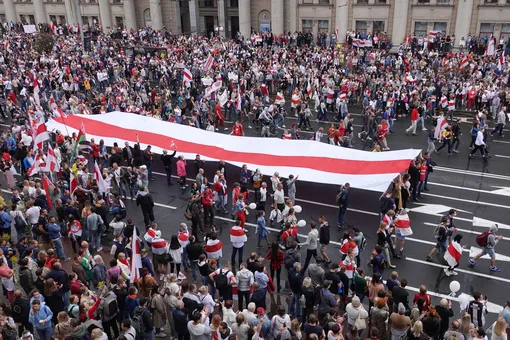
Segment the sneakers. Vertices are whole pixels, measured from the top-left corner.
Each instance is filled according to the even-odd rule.
[[[97,250],[97,252],[99,252],[103,250],[103,247],[99,247]]]
[[[471,259],[469,259],[469,264],[474,267],[477,265],[475,261]]]
[[[501,271],[500,268],[499,268],[495,266],[491,266],[490,269],[490,270],[495,272],[499,272]]]
[[[458,274],[459,273],[453,270],[449,272],[451,273],[450,274],[453,276],[457,276]]]
[[[396,265],[392,265],[394,264],[388,266],[391,268],[394,269],[396,268]]]
[[[432,257],[428,256],[427,255],[426,261],[429,262],[434,262],[434,259]]]
[[[444,268],[444,271],[447,276],[451,276],[452,275],[452,271],[448,270],[448,268]]]
[[[459,153],[459,151],[455,149],[456,150],[451,150],[455,153]]]
[[[449,152],[446,154],[449,156],[453,155]]]

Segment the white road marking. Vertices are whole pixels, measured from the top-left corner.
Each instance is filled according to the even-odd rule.
[[[437,166],[435,166],[434,169],[436,171],[453,173],[479,177],[483,177],[497,179],[506,180],[510,181],[510,176],[481,172],[452,168]]]
[[[475,256],[481,252],[482,250],[483,249],[471,246],[468,251],[469,253],[469,257],[471,258]],[[501,261],[510,262],[510,256],[503,255],[496,253],[496,259],[497,261]],[[489,255],[485,254],[487,255],[482,256],[481,259],[490,259]],[[468,249],[464,249],[465,252]]]
[[[455,197],[450,197],[436,194],[426,193],[422,193],[422,195],[427,196],[438,198],[459,201],[473,204],[480,205],[491,206],[501,208],[510,209],[510,206],[487,202],[470,200],[468,199],[463,199]]]
[[[502,189],[494,190],[494,191],[478,189],[474,188],[467,187],[463,187],[452,185],[442,183],[428,182],[428,185],[458,189],[459,190],[463,190],[476,192],[490,194],[505,196],[510,196],[510,187],[499,187]],[[497,186],[492,186],[495,187]]]
[[[510,229],[510,225],[505,224],[494,221],[481,218],[477,217],[474,217],[473,220],[473,226],[478,227],[483,227],[487,228],[494,224],[496,224],[498,225],[498,229],[506,229],[506,230]]]
[[[499,155],[497,154],[494,156],[501,158],[503,158],[510,159],[510,156],[503,155]]]
[[[510,144],[510,141],[504,141],[495,139],[491,140],[496,143],[499,143]]]
[[[510,283],[510,279],[508,279],[492,275],[477,272],[456,268],[455,271],[469,275],[471,275],[489,279],[492,280],[500,281],[508,283]],[[448,266],[432,262],[428,262],[424,260],[417,259],[410,257],[405,256],[405,260],[417,263],[435,267],[442,268],[448,268]]]
[[[453,207],[439,204],[419,203],[415,203],[419,205],[418,207],[412,208],[411,207],[410,211],[415,212],[431,215],[437,216],[441,216],[448,211]],[[472,212],[464,211],[465,210],[456,209],[457,211],[462,212],[467,212],[465,213],[473,214]]]
[[[478,235],[482,232],[480,231],[473,231],[464,229],[456,228],[458,232],[468,233]],[[427,222],[423,222],[424,225],[430,226],[435,228],[438,224]],[[504,241],[510,241],[510,239],[506,238],[503,238]]]

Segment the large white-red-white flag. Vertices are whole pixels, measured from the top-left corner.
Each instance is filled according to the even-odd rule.
[[[407,214],[400,214],[396,216],[396,217],[393,221],[393,225],[398,229],[399,233],[403,236],[409,236],[413,234],[413,232],[410,226],[410,222],[409,217]]]
[[[469,65],[469,61],[468,58],[464,58],[460,63],[459,65],[460,69],[463,69]]]
[[[131,247],[132,253],[130,261],[130,268],[131,272],[130,275],[130,282],[137,282],[140,276],[139,270],[142,268],[142,264],[140,246],[136,230],[138,228],[133,228],[133,232],[132,241]]]
[[[96,179],[98,186],[99,192],[101,192],[106,193],[108,189],[108,185],[106,181],[103,177],[102,173],[97,163],[97,161],[95,161],[94,166],[94,178]]]
[[[155,152],[160,153],[173,142],[179,146],[180,153],[185,157],[194,157],[199,153],[206,160],[216,161],[221,159],[235,166],[247,165],[249,169],[260,169],[263,174],[270,175],[277,171],[281,173],[299,173],[301,180],[317,183],[335,184],[349,182],[352,187],[376,191],[385,191],[388,185],[397,175],[408,169],[410,161],[419,155],[420,151],[413,149],[373,153],[304,140],[263,139],[255,137],[244,137],[240,139],[231,135],[216,134],[214,146],[207,142],[210,138],[210,132],[186,126],[155,120],[149,117],[120,112],[112,112],[102,115],[70,115],[64,120],[59,118],[48,121],[47,129],[65,131],[66,124],[70,134],[77,131],[83,123],[87,126],[87,136],[98,140],[103,139],[106,146],[112,146],[114,142],[136,142],[136,130],[141,144],[150,144]]]
[[[462,254],[462,246],[457,242],[456,241],[452,241],[452,242],[449,246],[446,253],[445,252],[444,257],[445,261],[450,265],[448,266],[455,267],[458,263],[459,265],[460,261]]]
[[[498,59],[498,70],[501,71],[503,70],[503,66],[505,63],[505,52],[503,51],[501,55]]]
[[[213,65],[214,59],[212,56],[213,55],[209,55],[207,59],[204,64],[204,69],[206,70],[210,70]]]
[[[444,116],[441,116],[437,118],[437,124],[436,126],[434,136],[435,134],[435,138],[439,140],[442,139],[442,134],[448,125],[448,123]]]
[[[49,140],[50,140],[50,137],[45,124],[39,124],[36,129],[35,131],[34,144],[34,150],[41,149],[42,149],[44,141]]]
[[[38,79],[34,77],[33,87],[34,87],[33,91],[34,95],[34,100],[37,105],[40,106],[40,89]]]

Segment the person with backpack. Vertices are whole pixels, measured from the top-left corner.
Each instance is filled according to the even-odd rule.
[[[112,290],[108,290],[104,295],[102,301],[100,302],[99,309],[101,317],[101,321],[103,326],[104,331],[107,335],[109,340],[118,338],[119,334],[119,330],[117,322],[117,318],[119,311],[117,297]],[[113,330],[114,337],[111,336],[111,330]]]
[[[139,306],[135,307],[133,316],[132,321],[132,325],[136,332],[136,340],[153,340],[153,335],[154,325],[152,315],[147,307],[148,299],[144,297],[139,299]]]
[[[437,242],[434,248],[431,250],[426,259],[429,262],[434,262],[434,259],[431,257],[438,251],[443,254],[447,251],[448,245],[447,227],[448,219],[444,217],[443,217],[440,224],[435,228],[434,233],[434,238],[435,236]]]
[[[345,183],[340,189],[336,197],[336,204],[337,202],[339,208],[338,219],[338,228],[344,228],[344,221],[347,210],[350,184],[349,183]]]
[[[220,299],[227,300],[232,300],[233,296],[232,289],[232,285],[237,284],[236,278],[232,272],[232,267],[230,262],[227,262],[224,268],[220,268],[209,274],[209,279],[216,284],[215,286],[219,293]]]
[[[495,247],[499,241],[503,239],[503,235],[496,235],[498,228],[498,224],[494,224],[489,227],[489,230],[484,232],[477,236],[476,241],[479,246],[484,248],[480,253],[469,259],[469,264],[473,267],[477,266],[476,260],[485,255],[490,255],[490,271],[499,272],[501,269],[495,266],[496,260]]]
[[[95,263],[91,271],[92,273],[92,282],[94,287],[97,288],[100,282],[106,283],[107,271],[106,267],[101,256],[100,255],[96,255],[95,257],[94,255],[94,263]]]

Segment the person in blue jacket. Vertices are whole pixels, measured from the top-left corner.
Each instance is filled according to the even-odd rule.
[[[32,301],[32,306],[31,310],[29,314],[29,322],[33,325],[37,332],[39,336],[40,340],[50,340],[52,333],[52,321],[53,314],[50,308],[44,303],[42,303],[38,300]]]

